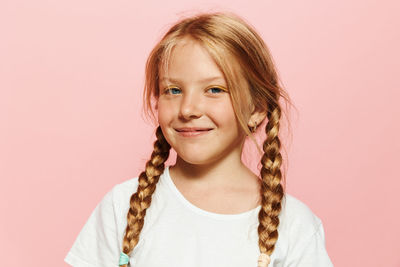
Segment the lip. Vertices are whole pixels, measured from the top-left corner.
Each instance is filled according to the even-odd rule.
[[[188,132],[203,131],[210,130],[214,128],[200,127],[183,127],[181,128],[176,128],[175,130],[179,132]]]
[[[202,136],[207,134],[213,130],[212,128],[201,128],[196,127],[192,128],[181,128],[175,129],[177,133],[181,136],[186,137],[195,137]]]

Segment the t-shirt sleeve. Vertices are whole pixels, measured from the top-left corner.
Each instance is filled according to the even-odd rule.
[[[64,261],[74,267],[103,267],[118,266],[119,257],[121,244],[119,244],[117,229],[117,225],[115,209],[113,198],[113,190],[110,190],[103,198],[99,204],[95,208],[74,242],[72,247],[66,256]]]
[[[320,222],[317,230],[308,238],[302,242],[298,242],[299,246],[297,246],[294,253],[287,260],[285,266],[290,267],[334,267],[328,255],[325,245],[325,237],[324,230],[322,222]]]

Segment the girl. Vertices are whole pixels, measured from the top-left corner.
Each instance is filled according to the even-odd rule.
[[[181,20],[170,29],[152,51],[147,61],[144,100],[146,110],[155,119],[153,104],[158,116],[154,150],[143,172],[137,177],[117,185],[108,192],[93,212],[64,260],[74,267],[122,266],[149,267],[216,267],[317,266],[333,266],[325,249],[324,230],[321,221],[305,204],[284,192],[282,185],[280,142],[278,137],[281,114],[280,97],[289,102],[289,98],[278,82],[278,77],[267,47],[256,31],[235,14],[217,12],[201,14]],[[266,119],[266,139],[263,144],[260,175],[255,175],[241,161],[242,148],[247,136],[257,144],[253,135]],[[165,166],[171,147],[177,152],[176,165]]]

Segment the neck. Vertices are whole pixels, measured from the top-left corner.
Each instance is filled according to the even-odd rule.
[[[189,163],[177,155],[176,164],[170,167],[171,177],[178,180],[183,183],[190,184],[197,188],[208,188],[211,186],[215,188],[220,187],[233,186],[238,187],[252,184],[249,182],[254,182],[258,180],[258,178],[241,160],[241,150],[239,151],[233,152],[219,160],[200,164]]]

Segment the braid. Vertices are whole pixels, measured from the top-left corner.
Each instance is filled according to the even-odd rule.
[[[280,123],[279,123],[281,112],[279,105],[275,105],[267,114],[268,122],[265,129],[267,137],[263,145],[263,149],[264,153],[261,160],[262,167],[261,170],[261,187],[260,191],[261,195],[261,206],[262,206],[258,215],[259,222],[258,231],[260,252],[271,255],[275,247],[275,244],[278,238],[278,230],[279,220],[278,216],[281,210],[281,203],[284,193],[281,183],[280,184],[282,175],[280,169],[282,161],[282,157],[280,153],[281,144],[278,135]]]
[[[164,164],[169,157],[170,147],[163,134],[159,125],[156,132],[157,139],[154,143],[154,149],[151,155],[151,159],[146,164],[146,169],[139,175],[137,192],[132,195],[130,199],[130,208],[127,214],[127,224],[123,241],[123,252],[128,255],[132,251],[139,241],[139,236],[144,224],[144,218],[146,214],[146,209],[151,205],[152,195],[156,188],[156,185],[159,180],[160,175],[163,173],[165,166]],[[127,267],[127,265],[123,265],[123,267]]]

